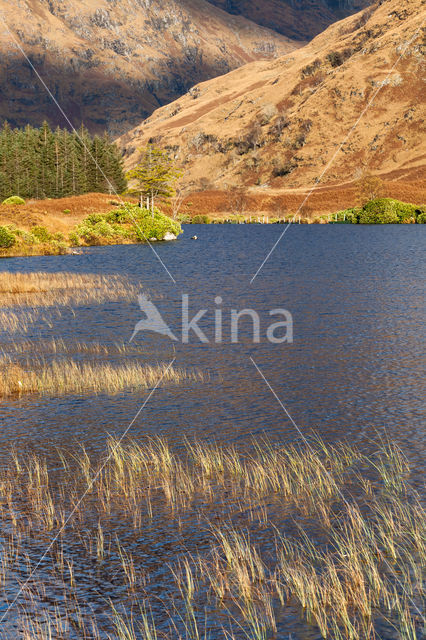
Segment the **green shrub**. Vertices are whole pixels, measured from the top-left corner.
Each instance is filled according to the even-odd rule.
[[[124,238],[129,238],[133,236],[134,236],[134,231],[123,226],[124,225],[116,224],[111,224],[112,230],[113,228],[114,235],[123,237]]]
[[[114,229],[110,224],[103,219],[100,219],[96,224],[90,224],[87,218],[76,227],[76,232],[80,238],[81,238],[88,244],[95,244],[103,238],[106,238],[114,236]]]
[[[105,220],[105,215],[100,213],[92,213],[84,219],[83,223],[87,224],[86,225],[86,226],[91,225],[96,225],[96,224]]]
[[[388,198],[377,198],[366,203],[363,208],[360,215],[359,220],[361,224],[395,224],[400,222],[405,217],[411,217],[413,205],[407,205],[404,203]]]
[[[410,203],[406,203],[390,198],[376,198],[368,202],[361,208],[351,208],[338,212],[332,216],[332,222],[336,221],[336,216],[338,222],[346,221],[347,222],[365,224],[394,224],[408,222],[418,222],[425,211],[425,207],[419,207]]]
[[[379,210],[372,212],[368,212],[364,210],[360,213],[359,224],[395,224],[399,223],[398,217],[395,213],[391,211]]]
[[[19,230],[19,234],[17,233],[16,235],[20,235],[21,238],[24,244],[31,245],[39,244],[40,241],[30,232],[22,231],[24,230]]]
[[[75,231],[74,231],[70,233],[68,237],[70,242],[72,246],[80,246],[81,244],[81,240],[79,234]]]
[[[190,215],[186,213],[183,213],[178,215],[178,221],[182,224],[187,224],[191,223],[192,220]]]
[[[127,206],[122,206],[119,208],[111,211],[105,215],[105,220],[110,223],[125,223],[131,221],[131,217],[128,209],[132,209],[133,205],[129,205]]]
[[[128,239],[135,242],[142,241],[154,237],[159,240],[163,239],[167,231],[179,235],[182,231],[180,224],[162,213],[158,209],[154,209],[154,216],[146,209],[142,209],[137,205],[126,203],[126,205],[106,214],[91,214],[78,225],[69,236],[70,242],[74,245],[87,244],[91,245],[99,243],[105,238],[121,240]]]
[[[395,200],[393,202],[393,209],[398,217],[399,221],[402,222],[406,220],[414,219],[415,221],[417,214],[417,209],[415,205],[409,203],[405,203]]]
[[[375,208],[379,207],[386,211],[394,213],[397,215],[399,221],[402,222],[406,220],[415,219],[420,210],[416,205],[406,203],[390,198],[381,198],[370,202],[364,207],[368,210],[373,207]]]
[[[195,224],[210,224],[210,219],[208,215],[195,215],[192,219],[192,223]]]
[[[361,208],[348,208],[348,209],[337,212],[337,222],[345,222],[349,224],[358,224],[360,214],[362,210]],[[335,217],[333,214],[333,218],[335,221]]]
[[[68,215],[69,213],[70,215],[71,211],[70,209],[65,209],[64,208],[63,213]]]
[[[22,198],[18,196],[10,196],[4,200],[2,204],[9,205],[21,205],[25,204],[25,200]]]
[[[14,233],[9,229],[5,226],[0,226],[0,248],[8,248],[14,245],[16,241],[16,239]]]
[[[59,255],[64,255],[68,252],[68,248],[65,242],[53,240],[51,244],[52,249]]]
[[[167,232],[172,233],[177,236],[182,233],[182,229],[180,223],[173,220],[155,208],[153,217],[151,212],[145,209],[141,209],[137,206],[132,206],[132,213],[137,224],[136,231],[138,238],[142,241],[154,237],[158,240],[162,240]]]
[[[93,231],[97,236],[104,237],[110,237],[114,235],[114,228],[104,219],[102,220],[101,220],[93,226]]]
[[[422,224],[426,224],[426,212],[421,212],[423,213],[418,214],[417,219],[417,223]]]
[[[52,235],[45,227],[41,226],[34,226],[31,230],[32,235],[36,238],[39,242],[44,243],[50,242],[53,236]]]

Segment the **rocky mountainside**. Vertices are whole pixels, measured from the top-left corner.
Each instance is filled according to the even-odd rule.
[[[128,167],[137,162],[139,147],[151,141],[168,149],[185,170],[187,186],[193,189],[222,189],[234,185],[266,187],[271,191],[324,183],[352,181],[364,171],[405,176],[418,172],[424,167],[424,73],[424,34],[421,29],[424,0],[381,0],[365,10],[332,25],[307,45],[276,60],[251,63],[222,77],[197,85],[185,96],[156,112],[138,127],[121,138]],[[338,157],[333,159],[342,142]]]
[[[18,41],[74,125],[79,126],[82,121],[93,132],[109,129],[112,134],[123,133],[155,109],[181,95],[197,82],[225,73],[253,60],[272,59],[298,47],[300,43],[251,22],[242,16],[232,15],[203,0],[44,0],[0,0],[0,121],[7,118],[14,127],[29,124],[39,125],[45,117],[52,124],[66,125],[62,117],[14,41]]]
[[[208,0],[213,4],[234,15],[242,15],[260,25],[268,27],[284,35],[301,40],[310,39],[321,32],[332,23],[358,11],[372,4],[372,0],[260,0],[256,1],[250,0]]]

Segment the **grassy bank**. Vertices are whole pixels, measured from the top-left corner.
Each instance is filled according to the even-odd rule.
[[[161,241],[171,234],[176,238],[182,231],[180,224],[167,216],[157,209],[152,212],[146,209],[142,209],[133,203],[128,202],[123,204],[116,203],[115,207],[107,212],[101,212],[91,213],[76,224],[69,226],[66,233],[62,231],[51,232],[48,227],[38,224],[23,228],[19,226],[19,215],[14,210],[12,216],[17,222],[8,221],[0,226],[0,257],[28,255],[59,255],[68,253],[72,247],[85,246],[127,244]],[[15,204],[3,205],[6,209],[21,210],[21,205]],[[67,210],[63,211],[64,216],[68,215]]]
[[[358,182],[349,180],[344,183],[319,185],[312,191],[312,184],[302,187],[275,188],[271,185],[252,186],[235,190],[204,190],[189,194],[185,200],[180,212],[188,216],[206,215],[213,219],[222,220],[239,216],[246,219],[262,217],[290,220],[296,215],[307,220],[330,216],[336,212],[359,205],[360,200]],[[426,193],[424,176],[420,170],[408,181],[403,171],[383,177],[383,194],[390,198],[405,202],[426,205]]]
[[[92,460],[84,448],[59,452],[54,471],[41,456],[11,452],[0,472],[1,517],[7,536],[0,568],[0,589],[4,589],[17,571],[25,592],[20,600],[21,626],[26,632],[25,638],[107,638],[118,640],[237,638],[270,639],[286,630],[286,616],[298,611],[300,622],[313,637],[359,639],[381,637],[415,639],[422,628],[422,573],[426,565],[425,515],[409,482],[410,468],[399,448],[386,440],[378,441],[376,452],[368,457],[350,445],[327,446],[316,436],[305,446],[282,446],[261,439],[245,452],[235,447],[187,440],[177,453],[165,439],[155,437],[123,442],[111,437],[99,461]],[[161,617],[156,619],[158,608],[156,583],[151,583],[146,550],[139,557],[137,547],[110,535],[110,522],[117,518],[135,533],[135,540],[163,521],[182,535],[188,521],[191,535],[202,531],[203,549],[194,553],[188,551],[164,571],[168,589],[161,595]],[[84,576],[77,558],[83,557],[87,572],[113,572],[120,596],[105,602],[99,612],[84,609]],[[47,549],[41,570],[25,555],[29,538],[33,542],[55,540]],[[44,603],[53,579],[62,596],[55,610],[49,613]],[[268,554],[261,553],[267,539]]]
[[[220,217],[213,215],[195,215],[191,216],[187,214],[179,216],[182,223],[199,224],[320,224],[335,223],[358,224],[426,224],[426,205],[417,205],[403,202],[389,198],[378,198],[367,202],[363,207],[353,207],[341,211],[319,215],[315,212],[311,211],[308,217],[301,213],[276,216],[272,213],[254,214],[236,214]]]

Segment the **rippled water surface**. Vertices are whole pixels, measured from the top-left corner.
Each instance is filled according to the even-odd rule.
[[[347,437],[367,448],[375,429],[387,429],[420,467],[424,456],[422,350],[424,346],[424,231],[422,227],[292,226],[253,283],[249,282],[283,229],[279,226],[212,225],[186,228],[184,240],[154,248],[177,283],[172,282],[154,253],[146,246],[93,247],[80,256],[19,258],[2,261],[2,268],[12,271],[59,271],[125,274],[143,290],[148,291],[163,315],[178,336],[181,328],[181,294],[188,294],[191,318],[200,309],[210,310],[199,324],[213,342],[202,345],[192,332],[187,346],[149,332],[139,333],[135,341],[146,349],[146,362],[168,362],[176,355],[176,365],[200,368],[211,380],[205,384],[157,391],[134,426],[133,432],[165,433],[176,440],[188,434],[237,441],[264,432],[284,440],[298,439],[298,433],[251,363],[252,356],[301,430],[317,429],[327,441]],[[119,433],[130,422],[144,397],[125,394],[115,398],[63,398],[51,401],[27,398],[2,405],[2,443],[18,438],[36,447],[78,439],[95,448],[102,445],[105,431]],[[109,342],[130,340],[135,323],[143,317],[136,303],[132,304],[111,303],[102,307],[77,309],[75,314],[65,310],[52,326],[34,330],[38,336]],[[286,307],[294,317],[294,344],[270,345],[263,334],[261,345],[251,344],[251,323],[241,323],[240,344],[230,344],[230,309],[255,308],[262,316],[263,333],[271,320],[267,314],[270,309]],[[215,296],[222,296],[224,336],[222,345],[213,343]],[[195,228],[199,241],[188,239]]]
[[[92,247],[75,256],[18,258],[1,261],[2,270],[124,274],[144,292],[148,292],[176,335],[180,335],[182,294],[188,295],[191,316],[201,309],[209,310],[199,324],[211,342],[203,344],[191,333],[189,345],[143,331],[134,339],[143,352],[138,358],[146,363],[169,362],[176,357],[175,365],[204,372],[206,381],[158,388],[129,430],[131,435],[163,434],[177,447],[188,437],[246,446],[262,434],[281,442],[293,442],[315,429],[326,442],[349,440],[367,453],[374,451],[376,434],[385,432],[402,447],[412,465],[414,481],[420,489],[425,461],[424,415],[424,226],[368,226],[332,225],[292,226],[252,283],[251,279],[283,230],[279,225],[208,225],[186,227],[183,240],[155,245],[156,256],[148,246]],[[82,442],[93,457],[104,450],[107,434],[123,434],[150,392],[48,398],[26,397],[1,403],[0,445],[3,459],[11,443],[45,453],[59,445],[71,448]],[[128,341],[142,316],[136,300],[132,303],[112,303],[62,310],[49,327],[42,323],[31,328],[24,338],[114,342]],[[132,541],[157,577],[156,584],[164,596],[167,580],[164,564],[173,561],[186,548],[203,549],[203,535],[194,522],[184,522],[179,533],[166,519],[146,530],[144,540]],[[268,311],[278,308],[290,310],[294,320],[294,344],[272,345],[264,334],[271,321]],[[261,316],[262,336],[260,344],[252,343],[250,322],[242,322],[239,344],[230,344],[230,310],[255,309]],[[118,589],[109,576],[97,575],[92,601],[99,606]],[[215,297],[223,298],[223,343],[214,343]],[[116,522],[116,531],[124,540],[132,536]],[[89,594],[93,577],[81,569]],[[256,369],[253,361],[260,367],[271,389]],[[195,231],[198,241],[189,240]]]

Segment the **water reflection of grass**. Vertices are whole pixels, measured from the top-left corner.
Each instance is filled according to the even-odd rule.
[[[103,459],[94,463],[82,447],[78,453],[60,453],[60,470],[51,471],[41,457],[13,453],[0,478],[1,514],[7,543],[3,550],[0,577],[2,588],[26,562],[28,576],[33,568],[24,550],[29,537],[45,542],[58,535],[43,564],[43,572],[35,572],[30,581],[31,597],[22,604],[28,638],[112,638],[122,640],[161,638],[276,638],[288,607],[298,607],[301,618],[324,637],[357,639],[381,636],[378,629],[386,625],[386,637],[415,639],[420,628],[423,572],[426,560],[424,511],[408,482],[409,467],[399,448],[386,441],[381,442],[376,453],[369,458],[349,445],[328,446],[316,438],[309,447],[279,446],[266,441],[258,442],[246,454],[233,447],[189,442],[177,454],[161,437],[123,443],[110,437]],[[206,531],[210,545],[202,552],[183,555],[171,568],[170,579],[176,587],[162,603],[167,611],[169,631],[150,612],[150,577],[137,555],[109,530],[115,516],[140,535],[159,518],[180,521],[186,517]],[[101,617],[86,611],[78,595],[78,580],[68,548],[78,539],[84,547],[88,563],[111,571],[113,558],[119,565],[121,602],[110,602],[108,629]],[[40,609],[49,587],[49,571],[63,587],[64,598],[56,612],[44,619]],[[273,552],[266,556],[250,526],[257,517],[268,534]],[[291,534],[278,520],[277,512],[294,523]],[[218,618],[220,628],[213,633],[209,616]]]

